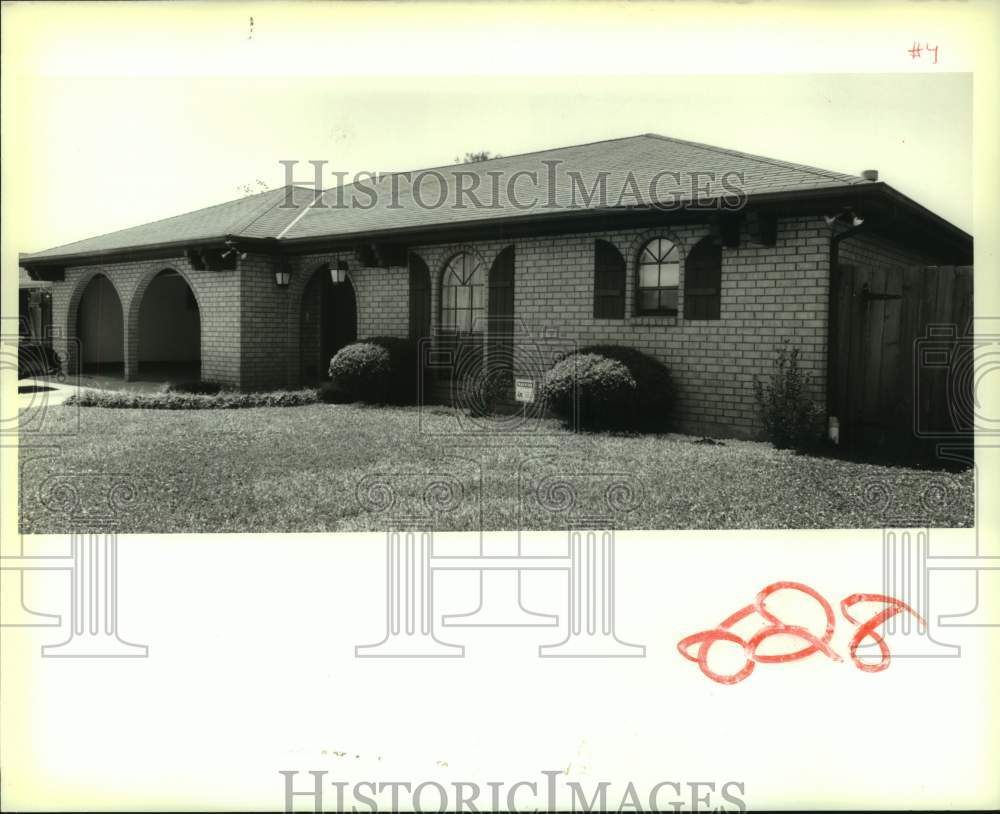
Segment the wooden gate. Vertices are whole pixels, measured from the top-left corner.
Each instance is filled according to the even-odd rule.
[[[973,314],[972,268],[948,266],[907,267],[840,265],[833,278],[830,340],[829,413],[839,419],[841,444],[861,444],[914,443],[921,430],[937,426],[943,434],[958,432],[949,400],[955,401],[954,382],[948,380],[950,362],[944,361],[961,352],[961,343]],[[942,364],[926,365],[919,362],[919,342],[927,342],[929,327],[943,345]],[[971,392],[962,396],[971,399]]]

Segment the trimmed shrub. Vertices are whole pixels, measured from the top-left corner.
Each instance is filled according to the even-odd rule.
[[[802,451],[817,447],[822,437],[822,423],[823,408],[809,396],[812,389],[812,376],[799,367],[800,350],[786,342],[776,353],[774,370],[767,383],[754,378],[754,394],[757,407],[767,437],[777,449],[789,448]]]
[[[674,401],[674,390],[669,370],[656,359],[633,348],[618,346],[589,346],[569,355],[547,372],[540,392],[549,408],[566,422],[573,421],[575,396],[577,421],[581,429],[612,429],[656,431],[667,428]]]
[[[461,386],[462,400],[469,409],[473,416],[483,416],[494,415],[510,407],[514,400],[514,375],[509,369],[486,366],[476,374],[466,377]]]
[[[190,380],[166,384],[164,390],[168,393],[205,394],[212,395],[222,392],[223,386],[221,383],[208,381],[194,380]]]
[[[320,402],[331,404],[340,404],[349,403],[353,400],[350,395],[346,393],[331,382],[327,381],[321,384],[317,390],[317,397]]]
[[[330,360],[329,373],[331,381],[330,394],[343,394],[344,400],[374,403],[408,404],[415,401],[417,361],[415,345],[411,340],[394,337],[373,337],[345,346]]]
[[[92,390],[85,389],[68,397],[63,404],[93,407],[128,409],[152,409],[175,410],[200,409],[236,409],[243,408],[300,406],[317,402],[317,392],[310,390],[258,392],[243,393],[231,391],[224,391],[214,394],[197,394],[170,392],[150,393]]]

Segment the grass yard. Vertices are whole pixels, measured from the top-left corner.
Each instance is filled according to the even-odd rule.
[[[295,407],[178,411],[55,406],[45,412],[45,433],[22,439],[38,446],[21,448],[21,526],[23,533],[55,533],[81,529],[88,523],[70,519],[57,482],[72,476],[86,510],[105,504],[110,475],[127,479],[135,495],[119,518],[121,530],[131,532],[298,532],[384,530],[393,519],[433,516],[436,528],[446,530],[564,528],[586,516],[609,517],[618,528],[744,528],[877,527],[886,525],[886,499],[892,499],[891,512],[922,518],[928,526],[970,526],[974,518],[974,474],[887,467],[773,450],[769,444],[728,440],[718,446],[686,436],[573,435],[551,421],[538,422],[530,435],[469,433],[469,419],[458,419],[453,411],[315,404]]]

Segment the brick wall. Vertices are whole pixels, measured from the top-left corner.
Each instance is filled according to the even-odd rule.
[[[293,328],[298,326],[298,320],[292,318],[297,312],[294,287],[278,287],[275,281],[274,264],[270,256],[250,254],[239,262],[241,278],[241,306],[240,310],[241,332],[245,338],[239,363],[241,386],[247,390],[289,387],[297,384],[297,371],[290,369],[287,358],[293,346]]]
[[[774,352],[786,337],[801,348],[804,365],[816,374],[816,399],[824,401],[830,230],[820,217],[779,220],[775,247],[757,246],[742,234],[739,248],[722,250],[721,319],[695,322],[683,318],[683,264],[678,317],[634,315],[635,271],[639,252],[648,239],[664,235],[678,244],[682,258],[708,231],[707,225],[687,225],[657,230],[632,230],[417,247],[431,271],[433,332],[438,330],[441,272],[446,261],[459,250],[477,253],[487,270],[503,247],[515,245],[516,372],[536,372],[531,352],[534,338],[553,333],[570,346],[609,342],[637,347],[661,359],[673,372],[678,391],[677,418],[681,429],[705,434],[751,436],[758,433],[752,393],[753,377],[769,373]],[[65,338],[75,334],[76,305],[87,281],[96,273],[106,272],[118,292],[124,310],[126,374],[134,376],[137,367],[139,303],[148,283],[165,267],[182,272],[198,299],[201,320],[202,378],[246,389],[298,386],[302,371],[302,299],[309,280],[324,263],[337,263],[338,255],[318,254],[291,258],[292,280],[286,289],[276,286],[271,257],[251,254],[239,262],[239,271],[194,271],[184,258],[68,268],[65,281],[53,285],[53,320]],[[357,302],[358,336],[408,335],[408,270],[361,267],[353,254],[344,254]],[[627,262],[626,317],[620,320],[593,318],[594,239],[605,239],[618,248]],[[842,261],[893,248],[874,241],[846,240],[841,246]],[[70,350],[64,338],[60,350]]]
[[[293,276],[287,289],[276,286],[272,257],[253,253],[239,261],[238,271],[197,271],[183,257],[71,267],[66,270],[65,280],[53,283],[53,323],[56,349],[67,356],[70,370],[76,370],[76,338],[78,302],[90,279],[101,273],[111,280],[122,306],[126,378],[134,378],[138,372],[139,346],[139,308],[147,286],[160,271],[173,268],[185,277],[199,304],[203,379],[245,389],[299,386],[302,372],[301,345],[310,338],[300,336],[303,293],[317,268],[338,258],[332,255],[311,255],[292,259]],[[358,302],[358,336],[387,335],[407,336],[408,282],[406,268],[361,268],[351,255],[344,255],[350,266],[349,276]]]
[[[936,259],[929,254],[902,245],[879,235],[861,231],[840,241],[837,251],[838,262],[847,265],[879,265],[895,267],[932,264]]]
[[[181,273],[191,287],[199,306],[202,378],[218,381],[237,387],[242,385],[239,366],[241,333],[240,312],[240,276],[238,272],[210,272],[193,270],[185,257],[70,267],[66,269],[64,280],[52,283],[54,347],[65,356],[69,371],[77,370],[77,315],[80,298],[88,283],[98,274],[103,274],[112,282],[121,304],[123,316],[123,338],[126,378],[133,378],[138,374],[140,308],[147,286],[164,269],[172,269]]]
[[[312,341],[318,343],[319,338],[314,325],[305,326],[306,331],[312,330],[312,334],[303,336],[301,315],[303,299],[307,286],[319,268],[345,260],[348,265],[348,279],[354,291],[357,311],[357,336],[361,338],[382,335],[406,337],[408,328],[408,272],[405,267],[373,268],[360,266],[352,251],[339,254],[313,254],[292,258],[293,277],[288,289],[290,308],[287,321],[286,370],[289,385],[299,383],[301,379],[303,349]],[[325,376],[328,360],[321,360],[321,374]]]
[[[752,245],[744,233],[739,248],[722,250],[721,319],[692,321],[683,319],[683,265],[681,270],[679,316],[638,316],[634,314],[635,271],[639,252],[648,240],[663,235],[678,244],[683,257],[708,231],[708,225],[690,225],[657,230],[635,230],[418,248],[431,270],[433,311],[432,324],[437,330],[441,268],[454,253],[465,249],[477,252],[488,269],[501,249],[513,243],[515,247],[515,313],[520,329],[537,338],[551,332],[579,346],[601,342],[637,347],[661,359],[672,370],[678,391],[676,417],[680,428],[689,432],[752,437],[759,433],[752,392],[753,376],[769,374],[775,351],[786,338],[801,348],[803,365],[815,374],[815,398],[823,404],[826,357],[830,230],[820,217],[780,220],[775,247]],[[619,249],[627,263],[626,317],[621,320],[593,318],[594,239],[605,239]],[[519,374],[525,372],[520,355],[515,356]]]

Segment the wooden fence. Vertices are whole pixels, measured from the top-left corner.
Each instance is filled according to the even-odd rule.
[[[939,266],[903,267],[840,265],[833,277],[830,342],[829,413],[839,419],[841,445],[859,446],[913,443],[959,437],[971,431],[972,365],[971,321],[973,314],[973,276],[971,267]]]

